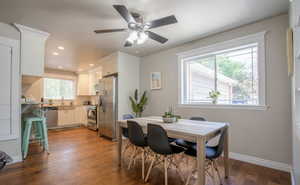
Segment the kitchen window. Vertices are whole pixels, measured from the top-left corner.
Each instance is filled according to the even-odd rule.
[[[265,33],[257,34],[233,40],[207,47],[179,54],[180,82],[180,95],[179,100],[181,105],[219,107],[248,107],[265,108],[265,70],[264,37]],[[213,100],[209,95],[211,91],[220,93],[217,99],[214,103]]]
[[[51,78],[44,78],[44,98],[49,99],[60,99],[71,100],[75,98],[75,82],[74,80],[70,80]]]

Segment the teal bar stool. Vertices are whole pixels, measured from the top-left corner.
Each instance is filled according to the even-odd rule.
[[[34,129],[35,133],[35,140],[39,140],[43,147],[44,151],[46,150],[49,155],[48,140],[47,127],[46,122],[46,118],[44,117],[25,117],[23,121],[23,126],[22,139],[23,137],[22,144],[22,150],[23,158],[24,160],[27,156],[30,142],[30,138],[33,128],[36,128]]]

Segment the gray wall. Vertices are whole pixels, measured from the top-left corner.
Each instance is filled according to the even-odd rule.
[[[3,151],[7,152],[10,155],[16,160],[20,160],[21,155],[21,151],[20,149],[21,145],[20,142],[21,142],[20,138],[16,140],[2,141],[0,141],[0,150]],[[0,22],[0,37],[4,37],[13,39],[20,40],[20,34],[13,26],[6,24]]]
[[[233,152],[284,163],[291,164],[291,119],[290,80],[287,75],[286,52],[286,30],[290,21],[288,15],[282,15],[244,26],[225,32],[208,37],[177,47],[159,52],[142,58],[140,74],[141,78],[140,85],[141,90],[146,90],[149,92],[150,100],[144,115],[160,115],[164,113],[169,105],[176,105],[178,102],[178,70],[176,53],[205,46],[263,31],[268,31],[266,38],[266,101],[270,108],[265,111],[249,110],[227,109],[214,109],[176,108],[176,113],[186,118],[193,116],[203,116],[212,121],[223,121],[231,123],[230,134],[230,152]],[[161,90],[150,91],[150,72],[162,72],[163,86]]]

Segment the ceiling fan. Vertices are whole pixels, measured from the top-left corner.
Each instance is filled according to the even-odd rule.
[[[148,22],[144,22],[143,18],[140,14],[136,13],[129,12],[127,8],[123,5],[113,5],[113,6],[118,12],[126,21],[128,24],[128,28],[120,29],[113,29],[97,30],[93,31],[97,34],[102,33],[104,33],[121,32],[129,30],[130,33],[124,45],[125,47],[129,47],[135,44],[142,44],[149,38],[150,38],[162,44],[168,41],[168,39],[155,33],[151,31],[149,31],[150,29],[176,23],[178,22],[175,16],[173,15],[165,17]]]

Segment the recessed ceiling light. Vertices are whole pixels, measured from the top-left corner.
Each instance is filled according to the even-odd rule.
[[[58,49],[62,50],[66,49],[62,46],[58,46]]]
[[[54,55],[56,56],[60,54],[56,52],[53,52],[53,56]]]
[[[63,67],[62,66],[58,66],[58,69],[63,69]]]
[[[93,64],[89,64],[89,66],[93,67],[95,65]]]

